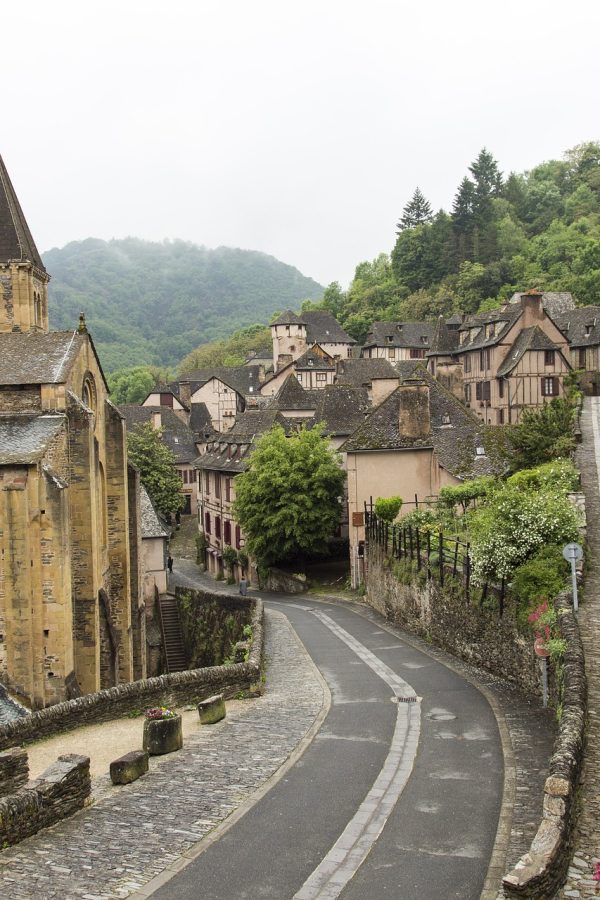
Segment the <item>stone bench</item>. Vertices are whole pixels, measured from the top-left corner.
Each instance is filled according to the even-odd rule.
[[[198,704],[198,710],[201,724],[213,724],[225,718],[226,714],[225,702],[222,694],[218,694],[210,697],[202,701]]]
[[[148,772],[149,764],[149,755],[147,751],[141,750],[136,750],[128,753],[110,763],[110,774],[111,780],[114,785],[122,785],[130,783],[138,779],[139,777]]]

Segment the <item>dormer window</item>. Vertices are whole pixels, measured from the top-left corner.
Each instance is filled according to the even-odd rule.
[[[421,342],[422,344],[426,344],[428,343],[428,339],[426,335],[421,335]]]
[[[392,335],[388,335],[387,338],[388,343],[391,343],[393,341],[393,337]]]
[[[442,425],[446,425],[446,426],[451,424],[450,417],[447,413],[442,416]]]
[[[485,456],[485,448],[482,446],[477,446],[476,449],[476,455],[480,457]]]
[[[595,325],[595,321],[592,323],[586,323],[585,328],[585,336],[588,337],[591,335],[592,330]]]

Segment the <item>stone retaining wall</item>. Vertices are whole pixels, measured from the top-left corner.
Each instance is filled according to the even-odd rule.
[[[569,864],[573,821],[576,813],[576,793],[583,756],[586,710],[586,682],[584,653],[576,618],[572,610],[570,592],[564,592],[557,600],[561,634],[568,643],[564,659],[564,674],[562,712],[544,791],[543,817],[529,851],[502,880],[506,895],[542,899],[552,896],[563,881]]]
[[[224,666],[216,666],[174,673],[144,680],[124,684],[60,703],[0,726],[0,750],[52,735],[84,725],[106,721],[126,715],[133,710],[159,705],[175,706],[198,701],[218,692],[231,696],[240,691],[251,689],[260,679],[263,644],[263,605],[261,600],[251,600],[252,644],[247,662]]]
[[[29,775],[28,758],[26,751],[20,748],[15,747],[0,753],[0,798],[13,793],[24,785],[28,780]]]
[[[507,596],[504,613],[501,617],[498,610],[479,606],[466,597],[462,583],[447,578],[443,589],[435,579],[411,573],[408,583],[399,580],[393,569],[395,562],[387,566],[382,549],[371,544],[368,548],[367,602],[391,621],[431,641],[437,646],[466,661],[502,677],[525,694],[537,699],[541,697],[541,679],[533,648],[533,637],[530,628],[520,628],[517,622],[513,600]]]
[[[253,606],[253,601],[248,597],[224,595],[204,590],[177,587],[175,592],[184,644],[186,663],[190,668],[195,667],[220,665],[227,659],[233,659],[235,645],[244,638],[243,630],[245,625],[250,625]]]
[[[90,795],[91,785],[89,768],[90,762],[89,758],[73,754],[67,754],[58,758],[40,777],[10,795],[0,799],[0,847],[15,844],[81,809]]]

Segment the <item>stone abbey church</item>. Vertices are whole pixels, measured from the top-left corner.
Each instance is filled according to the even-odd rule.
[[[83,319],[70,332],[49,331],[47,289],[49,277],[33,240],[3,162],[0,157],[0,681],[35,709],[145,675],[145,630],[139,565],[139,483],[136,472],[127,466],[124,419],[109,399],[104,376]]]

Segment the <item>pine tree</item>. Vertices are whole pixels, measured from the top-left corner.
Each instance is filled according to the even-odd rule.
[[[501,190],[503,182],[502,175],[496,161],[490,152],[484,147],[480,152],[476,160],[469,166],[469,170],[474,179],[477,197],[483,196],[498,196]]]
[[[454,235],[454,249],[455,265],[457,269],[463,261],[473,259],[473,233],[475,226],[475,185],[466,175],[460,184],[453,202],[452,213],[452,224]]]
[[[417,187],[411,199],[404,208],[402,216],[397,225],[397,234],[405,229],[415,227],[419,225],[429,224],[433,218],[433,214],[432,207],[418,187]]]

